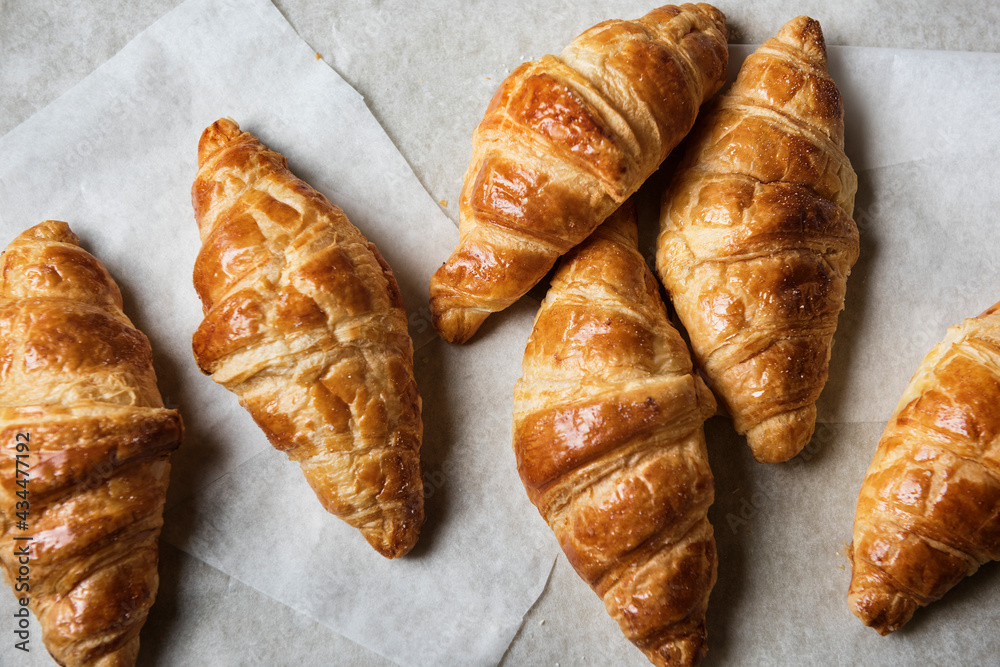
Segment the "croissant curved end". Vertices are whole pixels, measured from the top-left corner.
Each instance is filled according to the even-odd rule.
[[[31,240],[52,241],[66,243],[74,245],[79,245],[79,239],[76,234],[72,232],[67,222],[56,220],[46,220],[29,228],[20,234],[18,238],[25,240]]]
[[[221,118],[204,130],[199,141],[198,148],[199,167],[211,156],[241,134],[241,129],[237,122],[229,118]]]
[[[124,665],[133,665],[137,662],[140,640],[136,637],[115,652],[102,656],[93,663],[94,667],[120,667]]]
[[[726,18],[723,12],[713,5],[706,3],[697,3],[695,7],[708,16],[711,20],[727,39],[729,35],[728,27],[726,24]]]
[[[477,309],[454,307],[446,309],[436,309],[432,304],[432,324],[444,340],[453,344],[462,344],[469,340],[478,330],[490,313],[486,311]]]
[[[664,636],[658,644],[641,648],[650,661],[655,665],[698,665],[704,660],[708,652],[705,625],[703,621],[694,629],[686,634],[679,636]]]
[[[816,409],[814,403],[795,410],[771,416],[746,431],[747,442],[756,460],[762,463],[774,463],[788,461],[801,451],[810,440],[815,429]]]
[[[916,602],[887,586],[878,575],[871,564],[852,557],[853,563],[853,571],[848,598],[848,606],[856,617],[883,636],[890,634],[908,622],[918,607]]]
[[[392,559],[403,556],[413,549],[418,540],[420,523],[404,522],[390,522],[388,526],[380,525],[373,529],[361,528],[360,531],[365,539],[373,549],[385,558]]]
[[[824,35],[819,21],[807,16],[798,16],[785,24],[777,34],[777,39],[782,42],[797,47],[811,59],[825,67],[827,60],[827,53]]]

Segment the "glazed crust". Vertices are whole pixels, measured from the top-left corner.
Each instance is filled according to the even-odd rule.
[[[193,351],[200,368],[236,395],[274,446],[298,463],[324,508],[358,529],[377,552],[392,559],[412,549],[424,519],[423,492],[419,454],[422,436],[419,395],[413,373],[413,348],[397,280],[377,249],[352,225],[342,211],[287,169],[285,158],[226,118],[205,129],[199,144],[199,169],[191,192],[202,243],[194,268],[194,283],[204,307],[205,318],[193,337]]]
[[[169,454],[181,444],[182,424],[178,411],[164,408],[157,388],[149,340],[124,316],[120,291],[103,265],[83,249],[65,222],[46,221],[22,233],[9,245],[0,260],[0,444],[0,562],[7,583],[17,586],[21,563],[15,553],[20,546],[29,546],[29,589],[15,592],[19,598],[26,595],[40,624],[46,647],[59,665],[134,665],[139,647],[139,634],[158,590],[158,542],[169,475]],[[18,503],[27,500],[27,528],[19,527]],[[28,476],[18,475],[17,454],[27,453]],[[17,451],[25,437],[28,452]]]
[[[853,613],[884,636],[905,624],[917,608],[931,603],[985,563],[1000,558],[1000,410],[1000,303],[981,314],[949,329],[947,336],[923,360],[903,394],[881,438],[861,488],[854,523],[852,553],[853,568],[848,603]]]
[[[847,277],[859,254],[858,229],[851,216],[858,181],[843,150],[843,107],[840,95],[827,71],[825,45],[818,21],[798,16],[746,60],[733,87],[721,96],[695,130],[685,158],[664,196],[657,256],[657,270],[689,335],[695,357],[713,390],[732,416],[738,432],[746,435],[754,456],[761,461],[784,461],[796,455],[813,435],[816,412],[815,403],[827,379],[832,340],[844,301]]]
[[[715,412],[716,402],[702,380],[694,373],[686,345],[669,321],[654,278],[637,249],[634,206],[629,201],[587,240],[564,258],[535,320],[514,397],[513,446],[520,475],[529,497],[555,534],[570,563],[604,601],[608,613],[618,622],[624,634],[656,665],[698,664],[706,652],[705,615],[709,593],[717,577],[714,533],[706,515],[714,494],[702,423]]]
[[[490,313],[502,310],[522,296],[547,273],[561,255],[584,239],[649,177],[691,128],[701,104],[719,89],[726,77],[728,56],[724,15],[709,4],[660,7],[634,22],[618,20],[601,23],[580,35],[558,56],[549,55],[516,68],[499,87],[473,137],[473,153],[460,196],[460,239],[458,247],[431,279],[430,304],[435,327],[447,341],[460,344],[472,336]]]

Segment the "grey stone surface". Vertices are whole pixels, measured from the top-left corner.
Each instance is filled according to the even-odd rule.
[[[489,2],[378,0],[319,3],[302,0],[278,0],[275,4],[300,35],[359,92],[435,200],[446,200],[450,217],[457,221],[457,192],[470,152],[469,137],[499,81],[521,62],[559,49],[585,28],[606,18],[640,16],[655,4],[633,0],[568,2],[561,0],[501,4]],[[180,3],[175,0],[150,0],[140,3],[111,3],[89,0],[66,3],[7,0],[0,5],[0,134],[9,130],[99,66],[160,15]],[[759,43],[772,36],[785,21],[804,13],[820,20],[830,45],[989,51],[1000,51],[1000,4],[990,0],[959,0],[947,3],[861,0],[841,2],[774,0],[716,3],[726,14],[736,42]]]

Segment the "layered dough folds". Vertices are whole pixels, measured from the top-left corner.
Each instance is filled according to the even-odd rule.
[[[948,330],[947,336],[924,359],[903,394],[881,438],[859,493],[853,532],[852,556],[853,568],[848,601],[853,614],[885,636],[907,622],[918,607],[932,603],[987,561],[1000,560],[1000,341],[1000,303]]]
[[[559,257],[586,237],[641,186],[692,127],[701,104],[719,89],[726,79],[728,56],[724,15],[708,4],[661,7],[634,21],[606,21],[579,35],[562,53],[521,65],[500,85],[473,137],[473,152],[460,197],[460,238],[458,247],[431,279],[430,303],[435,327],[447,341],[460,344],[472,336],[490,313],[502,310],[522,296],[549,271]]]
[[[859,254],[858,228],[851,217],[858,180],[844,152],[843,104],[836,86],[827,72],[824,40],[818,21],[798,16],[745,60],[735,85],[718,100],[696,128],[682,164],[664,196],[657,256],[657,270],[689,335],[695,357],[713,390],[732,416],[737,431],[746,436],[755,457],[761,461],[784,461],[797,454],[812,436],[816,415],[815,403],[827,379],[831,344],[846,291],[846,280]]]
[[[25,596],[40,624],[46,648],[60,665],[117,667],[134,664],[139,650],[139,634],[158,589],[158,542],[170,468],[168,455],[180,445],[183,429],[179,412],[164,408],[156,383],[149,340],[123,314],[121,292],[103,265],[81,247],[66,222],[46,221],[22,233],[8,247],[0,260],[0,437],[0,563],[18,598]]]
[[[274,446],[299,464],[324,508],[356,527],[379,553],[390,558],[406,554],[416,542],[424,517],[420,457],[422,430],[420,399],[413,373],[413,347],[398,284],[388,264],[339,208],[289,171],[284,158],[230,120],[222,118],[204,131],[199,146],[199,170],[191,191],[203,246],[195,263],[194,280],[206,316],[193,337],[193,351],[201,369],[235,394]]]
[[[516,385],[514,400],[513,443],[519,473],[529,497],[554,532],[570,563],[599,595],[625,635],[657,665],[697,664],[706,652],[705,615],[709,593],[716,579],[715,540],[706,514],[714,495],[702,424],[717,408],[708,388],[694,372],[687,346],[669,322],[655,279],[637,249],[634,207],[629,202],[564,258],[536,318],[523,360],[523,375]]]

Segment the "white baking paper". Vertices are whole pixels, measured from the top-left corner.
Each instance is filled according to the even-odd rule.
[[[65,218],[120,281],[129,313],[152,340],[165,397],[183,411],[189,435],[176,455],[164,535],[165,545],[164,587],[143,636],[143,664],[369,664],[363,646],[400,664],[643,665],[646,659],[624,639],[595,596],[571,569],[517,481],[509,436],[511,393],[536,304],[531,298],[488,320],[481,334],[465,347],[451,347],[430,335],[423,298],[429,273],[449,252],[457,233],[368,115],[363,100],[304,45],[269,3],[190,0],[144,33],[78,87],[0,140],[0,241],[47,217]],[[987,565],[892,636],[881,638],[850,615],[845,599],[850,572],[846,556],[857,493],[885,421],[919,361],[950,325],[1000,300],[1000,267],[994,258],[1000,230],[991,220],[1000,198],[1000,55],[831,47],[829,64],[847,108],[847,152],[860,176],[855,217],[861,230],[861,257],[852,274],[814,439],[794,462],[758,465],[724,417],[710,419],[706,433],[717,490],[711,514],[718,544],[719,578],[708,609],[709,665],[1000,665],[1000,566]],[[320,511],[297,469],[272,450],[231,396],[196,371],[188,343],[201,315],[189,278],[198,242],[188,200],[198,133],[220,115],[230,115],[289,157],[292,169],[334,200],[385,253],[407,291],[426,429],[424,451],[428,522],[415,552],[396,562],[383,561],[349,527]],[[540,26],[498,17],[461,3],[429,2],[404,10],[366,7],[341,15],[328,56],[369,89],[392,85],[383,101],[414,100],[414,112],[402,120],[391,107],[384,114],[404,136],[394,137],[418,166],[416,176],[454,213],[473,128],[501,77],[521,61],[554,51],[597,19],[640,14],[588,4]],[[640,193],[645,239],[654,236],[656,200],[667,173],[659,173]],[[502,47],[471,37],[504,24]],[[474,82],[458,63],[471,51],[482,70]],[[30,664],[0,640],[0,664]],[[733,71],[752,47],[731,47]],[[0,615],[13,608],[13,597],[0,592]],[[333,630],[361,645],[352,649]]]
[[[129,316],[151,339],[164,400],[183,411],[186,440],[174,457],[163,538],[193,556],[386,657],[405,664],[497,662],[548,578],[557,548],[539,526],[525,527],[521,519],[533,510],[518,482],[509,442],[509,406],[526,327],[532,315],[530,307],[506,320],[505,348],[489,343],[453,351],[435,337],[426,314],[428,278],[457,241],[456,229],[421,185],[358,95],[298,37],[269,1],[190,0],[161,19],[75,88],[0,140],[0,232],[4,245],[25,228],[47,218],[64,219],[120,282]],[[189,343],[202,314],[190,280],[200,243],[189,200],[200,132],[220,116],[230,116],[288,158],[290,168],[337,204],[383,253],[401,284],[416,345],[418,381],[425,408],[424,468],[427,486],[427,522],[418,547],[407,557],[389,562],[373,551],[355,530],[323,511],[296,466],[273,449],[232,395],[196,370]],[[206,664],[225,659],[205,646]]]

